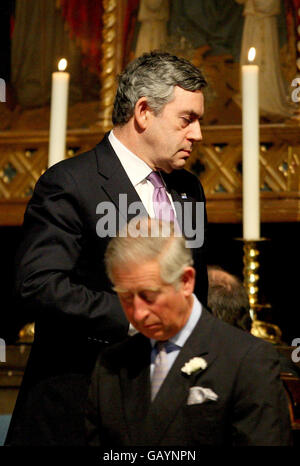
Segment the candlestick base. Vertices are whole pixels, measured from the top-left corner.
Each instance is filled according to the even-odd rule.
[[[32,323],[28,323],[19,331],[19,335],[18,343],[32,343],[34,339],[35,331],[35,325],[33,321]]]
[[[282,337],[282,333],[279,327],[275,324],[256,319],[252,322],[251,333],[253,335],[259,338],[261,338],[271,343],[276,344],[282,345],[283,343],[281,337]]]
[[[250,313],[252,320],[251,334],[272,343],[280,344],[282,333],[279,327],[275,324],[258,319],[258,315],[263,313],[263,311],[270,310],[272,306],[268,303],[262,304],[258,302],[259,286],[258,287],[259,279],[259,269],[260,265],[259,260],[259,256],[260,252],[258,246],[263,242],[267,241],[269,238],[250,239],[236,238],[237,241],[243,241],[243,262],[244,266],[243,269],[244,285],[248,294],[250,309]]]

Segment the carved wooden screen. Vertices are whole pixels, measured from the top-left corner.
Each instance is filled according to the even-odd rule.
[[[206,57],[206,48],[200,48],[193,55],[194,63],[203,67],[210,84],[210,89],[206,96],[206,115],[203,128],[203,142],[196,145],[187,167],[199,177],[206,191],[208,216],[209,222],[242,222],[242,130],[240,122],[240,110],[234,104],[232,96],[233,92],[238,91],[239,66],[231,61],[226,56],[218,59],[214,57]],[[261,217],[263,222],[298,221],[300,217],[299,175],[300,171],[300,133],[299,120],[289,120],[282,123],[262,124],[260,130],[260,153]],[[22,223],[23,213],[36,181],[47,167],[48,131],[34,130],[28,131],[0,131],[0,225],[18,225]],[[116,84],[116,77],[123,67],[123,23],[127,1],[103,0],[102,58],[99,106],[95,120],[89,127],[68,130],[66,156],[70,157],[91,148],[111,126],[111,116]],[[189,59],[192,51],[183,42],[178,45],[178,53],[184,54],[185,48]],[[224,124],[230,113],[233,124]]]

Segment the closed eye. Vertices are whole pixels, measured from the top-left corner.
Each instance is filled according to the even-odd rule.
[[[151,304],[155,302],[159,293],[159,291],[142,291],[139,293],[139,297],[149,304]]]
[[[122,301],[127,303],[127,304],[132,302],[134,297],[134,294],[130,293],[119,293],[119,296]]]
[[[182,122],[183,127],[185,127],[189,125],[190,124],[194,123],[196,121],[200,122],[198,123],[200,124],[203,119],[203,117],[198,117],[198,115],[194,114],[190,114],[192,115],[182,116],[180,117]]]
[[[182,126],[185,127],[187,127],[191,122],[192,124],[192,120],[189,118],[185,117],[181,117],[182,122]]]
[[[123,302],[127,304],[131,304],[133,301],[136,293],[139,297],[141,299],[147,303],[150,304],[154,303],[161,292],[161,290],[160,289],[154,290],[142,290],[135,293],[136,292],[123,291],[117,288],[113,287],[114,291],[118,293],[119,297]]]

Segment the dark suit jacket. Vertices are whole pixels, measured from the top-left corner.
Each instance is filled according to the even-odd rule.
[[[87,407],[87,438],[90,445],[113,446],[188,446],[211,445],[288,445],[291,440],[290,423],[286,396],[279,375],[278,356],[271,345],[218,320],[204,309],[196,327],[177,357],[153,403],[150,403],[150,384],[149,373],[151,348],[149,340],[139,333],[129,340],[106,349],[98,359],[92,378]],[[201,404],[187,405],[188,389],[194,385],[212,389],[218,396],[217,401],[207,401]],[[207,361],[207,368],[190,376],[183,374],[180,369],[187,361],[196,356],[202,356]]]
[[[33,431],[38,429],[38,421],[33,422],[32,429],[24,428],[23,421],[28,411],[41,413],[40,399],[45,392],[47,381],[55,379],[57,387],[60,376],[65,387],[66,374],[82,374],[80,392],[84,393],[88,389],[85,381],[89,377],[99,350],[105,345],[119,341],[127,337],[128,325],[117,297],[111,290],[111,284],[106,276],[103,258],[109,237],[99,237],[99,222],[101,215],[96,207],[102,202],[115,206],[116,228],[120,217],[125,224],[127,211],[120,211],[119,194],[127,194],[127,205],[140,200],[106,136],[93,150],[54,165],[39,179],[26,211],[24,221],[24,239],[16,258],[16,293],[20,301],[20,309],[35,320],[35,339],[8,436],[8,443],[33,444],[41,441],[39,432],[36,441]],[[194,206],[197,201],[205,201],[203,190],[197,178],[183,169],[164,177],[174,200],[182,204],[187,202]],[[200,298],[205,302],[207,294],[207,277],[204,247],[194,249],[197,286]],[[50,441],[45,433],[44,444],[55,443],[56,425],[52,423]],[[40,398],[30,393],[33,388],[40,393]],[[182,199],[181,193],[186,193],[186,199]],[[82,402],[79,407],[82,417]]]

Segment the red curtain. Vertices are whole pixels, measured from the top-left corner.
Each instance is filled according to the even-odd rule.
[[[297,33],[296,29],[300,22],[300,17],[298,13],[298,12],[300,8],[300,0],[285,0],[286,19],[289,32],[290,28],[297,34]]]
[[[101,43],[102,17],[103,9],[101,0],[59,0],[60,8],[61,6],[62,15],[67,25],[71,38],[76,40],[82,51],[83,55],[83,64],[88,67],[91,72],[99,74],[100,69],[101,51]]]
[[[133,39],[138,12],[139,6],[139,0],[127,0],[127,7],[125,13],[123,29],[123,48],[124,52],[123,57],[123,67],[133,58],[131,51],[131,47]]]

